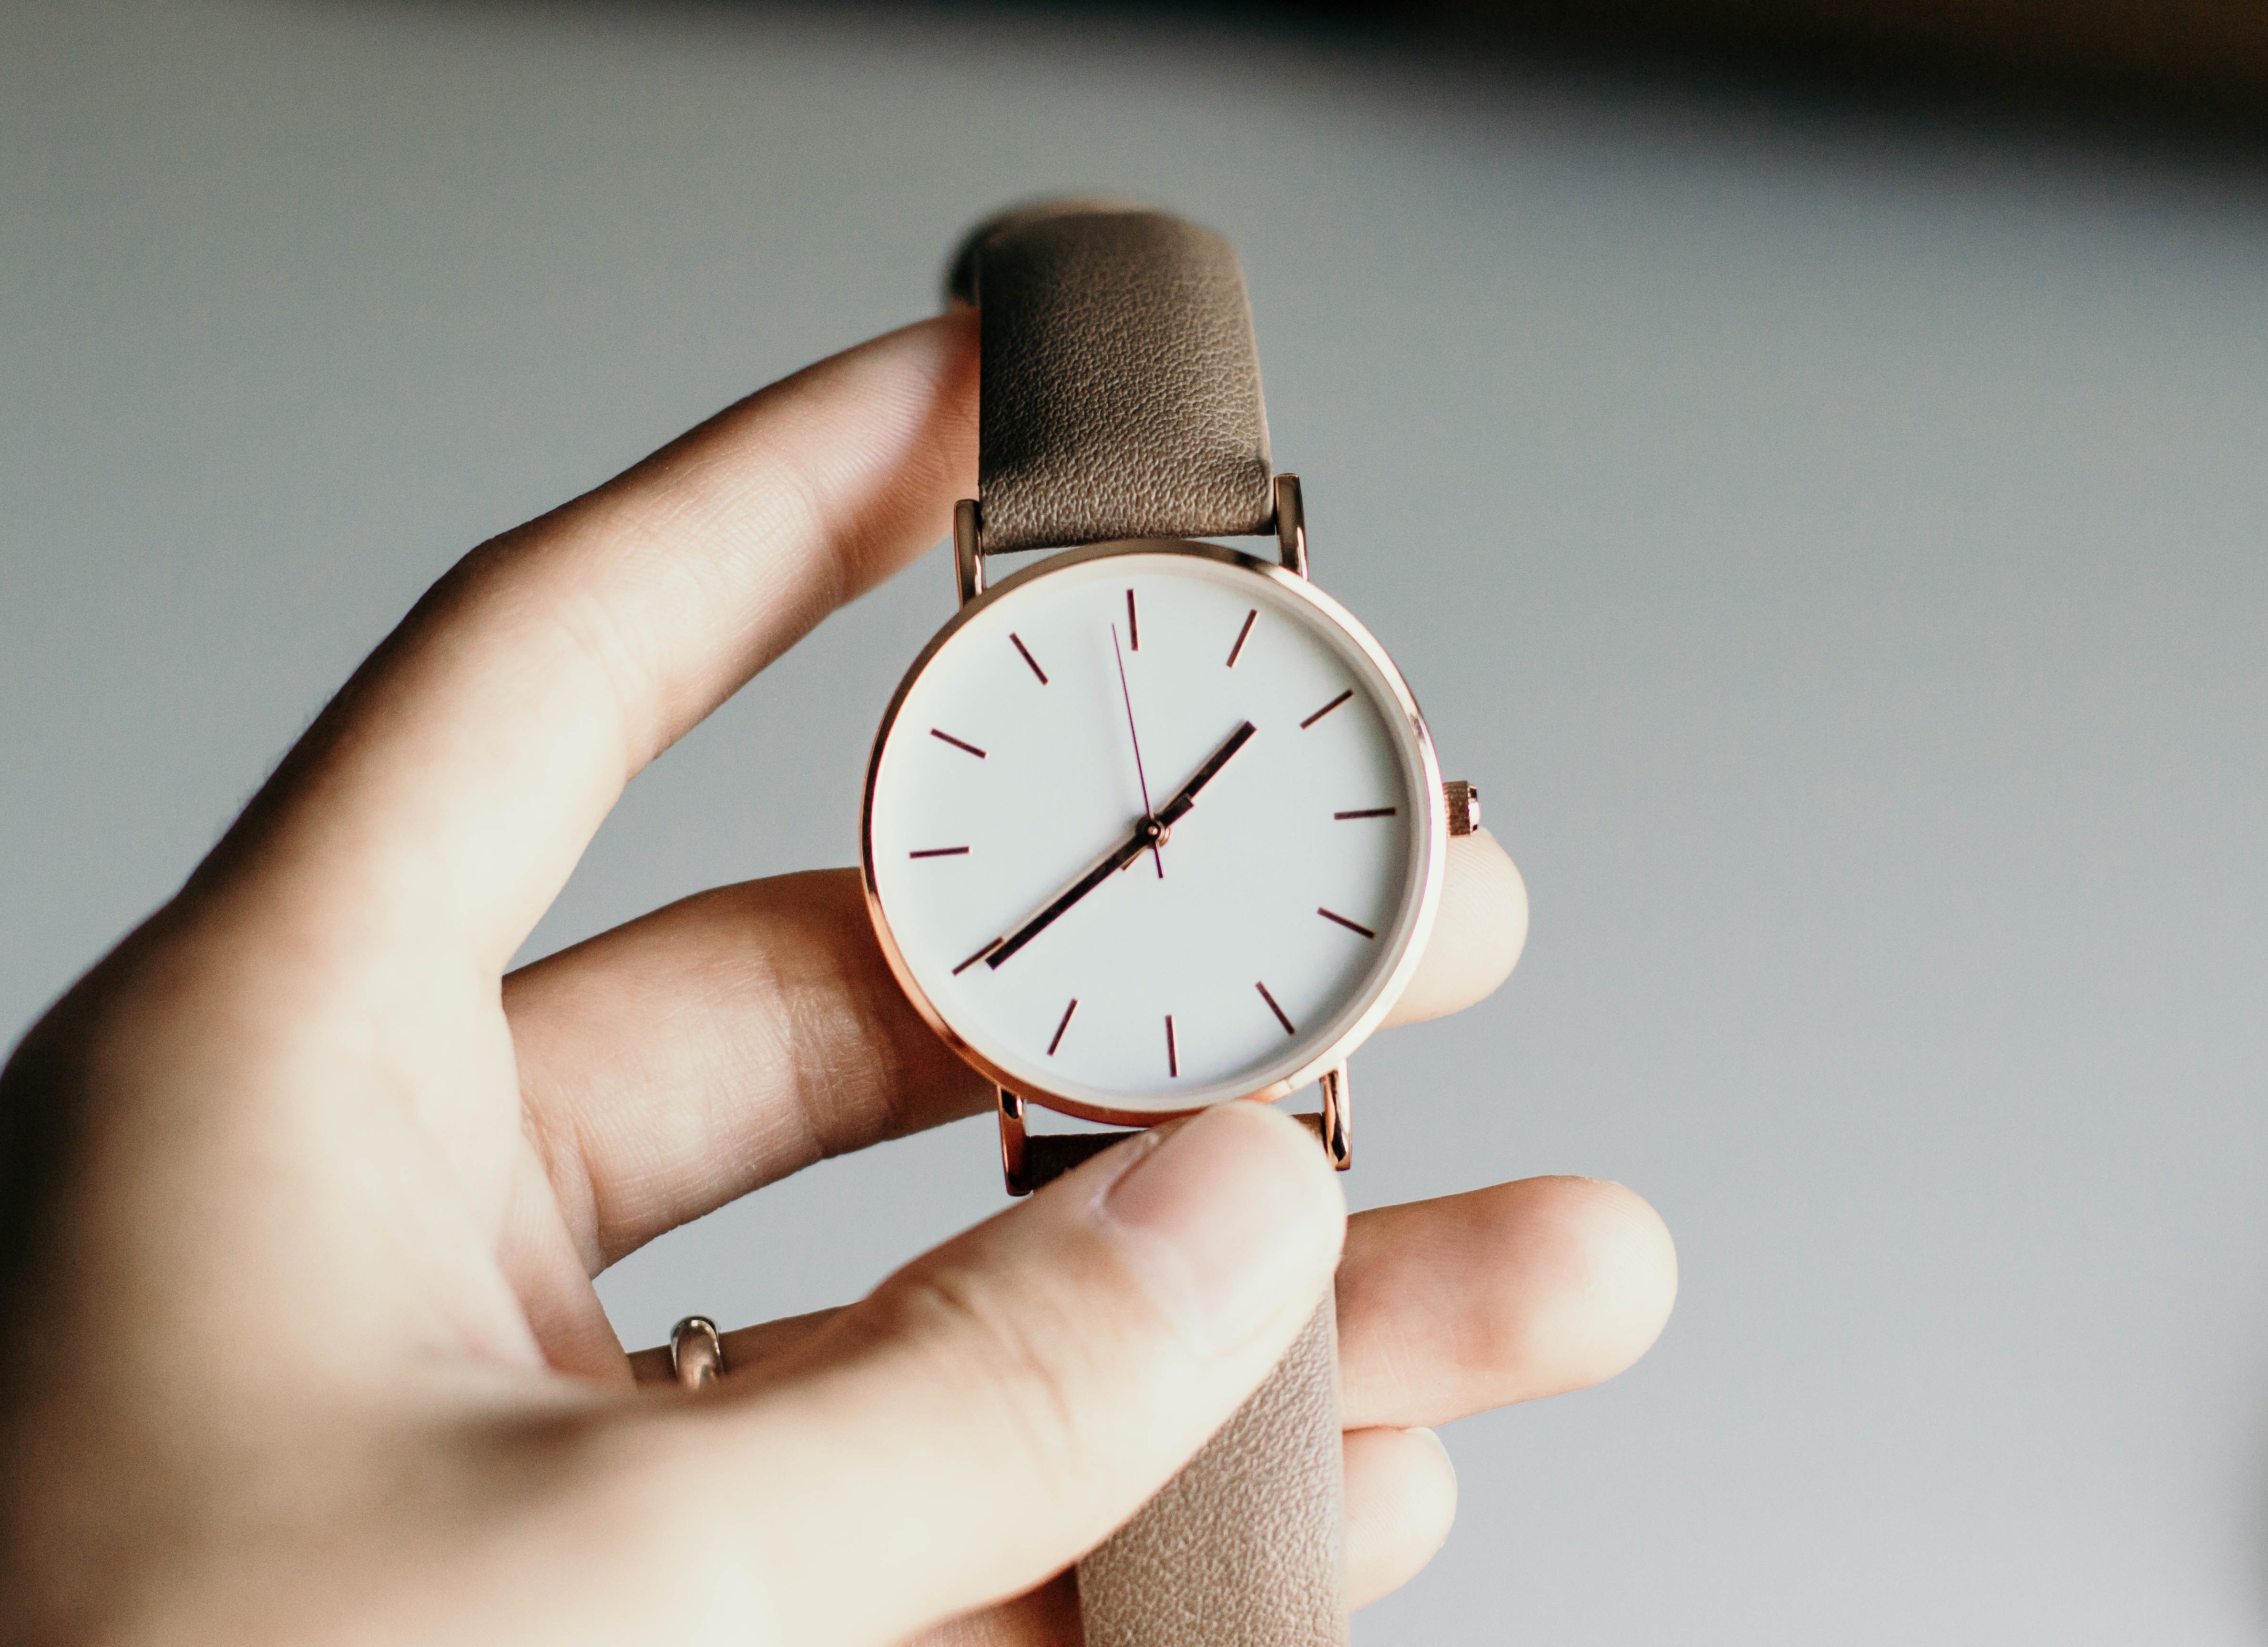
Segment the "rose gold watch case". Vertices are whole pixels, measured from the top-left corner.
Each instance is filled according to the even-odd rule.
[[[869,915],[887,962],[901,988],[923,1018],[963,1060],[1004,1090],[1060,1114],[1102,1124],[1144,1128],[1241,1098],[1272,1103],[1339,1068],[1380,1025],[1403,993],[1421,959],[1434,922],[1445,872],[1448,820],[1438,757],[1422,712],[1389,654],[1351,614],[1304,577],[1279,564],[1208,542],[1141,538],[1116,540],[1060,551],[969,597],[914,659],[888,704],[872,746],[862,800],[860,832],[862,880]],[[1118,1108],[1049,1091],[998,1066],[962,1037],[920,986],[893,932],[879,891],[873,841],[875,789],[883,752],[909,693],[939,652],[976,614],[1033,581],[1071,566],[1099,559],[1138,554],[1187,555],[1234,567],[1277,585],[1342,634],[1379,671],[1412,741],[1419,777],[1418,849],[1423,859],[1417,915],[1383,983],[1361,1013],[1328,1044],[1322,1044],[1289,1074],[1254,1091],[1185,1108]]]

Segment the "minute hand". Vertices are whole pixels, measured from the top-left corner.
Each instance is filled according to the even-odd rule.
[[[1159,825],[1169,828],[1193,808],[1198,792],[1215,777],[1232,758],[1255,733],[1255,725],[1248,721],[1241,724],[1157,815]]]

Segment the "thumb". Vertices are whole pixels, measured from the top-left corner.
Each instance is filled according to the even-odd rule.
[[[1097,1544],[1161,1486],[1260,1384],[1312,1314],[1336,1263],[1344,1228],[1344,1202],[1323,1155],[1303,1129],[1266,1107],[1238,1101],[1132,1139],[902,1270],[775,1370],[756,1369],[683,1415],[670,1447],[688,1467],[676,1502],[701,1519],[714,1569],[696,1583],[770,1616],[736,1621],[757,1640],[881,1644],[1031,1588]]]

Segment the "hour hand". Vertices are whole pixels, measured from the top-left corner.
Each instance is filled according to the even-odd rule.
[[[1057,919],[1113,875],[1126,867],[1145,850],[1153,848],[1163,836],[1164,827],[1156,819],[1141,819],[1129,836],[1095,863],[1094,866],[1044,908],[982,957],[990,968],[996,969]]]
[[[1168,829],[1193,808],[1198,792],[1217,776],[1256,731],[1253,724],[1247,720],[1237,728],[1157,815],[1158,825]]]

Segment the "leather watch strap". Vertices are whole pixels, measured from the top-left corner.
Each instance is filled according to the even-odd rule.
[[[1243,535],[1272,531],[1275,511],[1269,443],[1248,304],[1237,258],[1222,237],[1167,216],[1097,201],[1064,201],[1020,209],[983,224],[964,240],[949,274],[951,297],[982,309],[978,546],[984,554],[1130,538]],[[1266,1381],[1169,1484],[1079,1566],[1086,1647],[1345,1647],[1343,1467],[1334,1303],[1328,1292],[1307,1327]],[[1125,1135],[1030,1136],[1007,1168],[1019,1189],[1038,1187]]]
[[[1026,1195],[1070,1171],[1130,1136],[1126,1131],[1034,1134],[1025,1137],[1021,1164],[1009,1165],[1012,1194]],[[1313,1133],[1327,1151],[1332,1146],[1325,1114],[1304,1112],[1289,1117]]]
[[[1348,1638],[1344,1575],[1343,1443],[1340,1435],[1335,1304],[1328,1291],[1308,1325],[1268,1379],[1182,1471],[1112,1537],[1082,1561],[1078,1570],[1086,1647],[1344,1647]]]
[[[1174,1478],[1126,1524],[1080,1562],[1078,1570],[1086,1647],[1346,1647],[1348,1630],[1344,1583],[1343,1461],[1334,1297],[1327,1292],[1307,1327],[1265,1381]],[[1119,1132],[1036,1135],[1028,1140],[1026,1171],[1035,1189],[1129,1135]],[[1298,1118],[1322,1134],[1318,1115]]]
[[[1079,201],[1014,210],[978,227],[963,245],[951,272],[953,296],[981,306],[979,545],[985,554],[1145,536],[1190,537],[1251,534],[1271,531],[1274,513],[1269,442],[1248,304],[1235,253],[1219,234],[1163,214]]]

